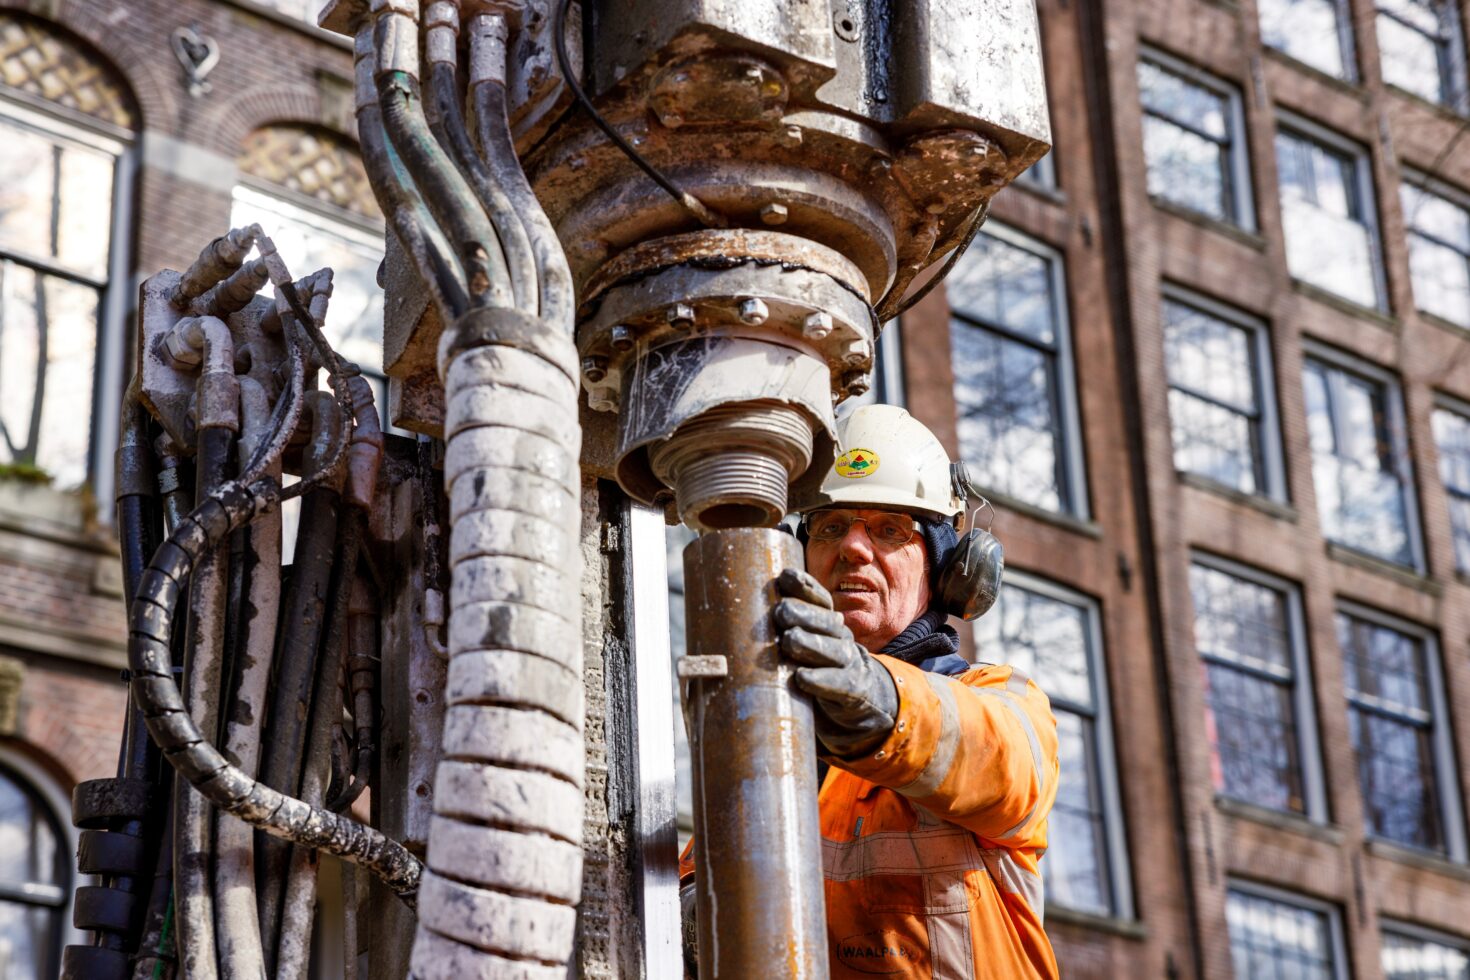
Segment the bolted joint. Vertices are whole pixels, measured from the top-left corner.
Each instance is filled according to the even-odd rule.
[[[778,203],[769,203],[761,208],[759,214],[763,223],[772,226],[784,224],[789,216],[789,210],[785,205]]]
[[[635,336],[632,328],[623,324],[619,324],[612,327],[610,333],[610,344],[615,351],[624,352],[632,350],[635,345]]]
[[[666,313],[667,322],[677,330],[688,330],[693,329],[695,322],[695,309],[688,303],[675,303],[670,306]]]
[[[862,340],[854,340],[848,344],[843,356],[844,363],[851,367],[858,367],[870,362],[870,350],[866,341]]]
[[[803,324],[803,335],[807,338],[813,340],[823,340],[833,331],[833,321],[831,315],[823,310],[808,315]]]
[[[763,323],[769,318],[769,309],[766,303],[758,298],[752,297],[742,300],[739,305],[738,312],[740,320],[745,324],[755,326]]]
[[[866,371],[852,371],[843,376],[843,388],[849,396],[856,397],[867,393],[872,385]]]
[[[582,359],[581,364],[582,375],[587,382],[594,384],[603,380],[606,376],[607,359],[599,356],[587,356]]]

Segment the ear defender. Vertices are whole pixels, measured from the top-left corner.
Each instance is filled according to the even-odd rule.
[[[999,540],[987,530],[972,528],[963,534],[937,577],[936,595],[939,607],[947,614],[969,622],[979,618],[993,606],[999,594],[1004,568],[1003,548]],[[954,462],[950,466],[951,491],[959,500],[977,499],[984,501],[979,485],[963,462]],[[958,524],[964,527],[964,515],[962,511]]]
[[[999,594],[1004,568],[1003,548],[999,540],[986,529],[970,529],[960,539],[939,574],[935,591],[936,605],[945,613],[969,622],[979,618],[993,606]]]

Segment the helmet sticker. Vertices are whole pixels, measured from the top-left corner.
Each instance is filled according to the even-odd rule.
[[[855,448],[845,453],[837,459],[834,465],[835,472],[841,477],[852,479],[867,477],[875,472],[879,465],[879,457],[869,449]]]

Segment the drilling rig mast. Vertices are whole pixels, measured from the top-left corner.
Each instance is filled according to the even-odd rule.
[[[369,384],[325,342],[330,270],[294,280],[261,228],[238,229],[211,244],[188,272],[153,276],[142,287],[137,376],[126,400],[118,485],[130,618],[133,703],[118,776],[78,790],[84,871],[107,875],[89,895],[96,945],[67,949],[66,976],[305,976],[318,850],[354,863],[354,902],[375,933],[363,961],[370,976],[564,978],[591,933],[577,918],[584,887],[584,805],[606,805],[607,780],[588,771],[584,653],[626,641],[635,610],[596,562],[594,497],[620,494],[700,533],[684,554],[689,648],[678,669],[694,760],[701,976],[827,976],[811,706],[776,655],[768,615],[776,573],[801,561],[794,540],[774,529],[796,498],[813,493],[835,456],[834,406],[869,389],[879,331],[938,282],[978,231],[993,195],[1046,152],[1051,137],[1031,0],[463,0],[331,0],[320,23],[355,40],[357,125],[370,178],[388,225],[384,346],[387,421],[418,439],[382,433]],[[643,857],[667,873],[674,845],[672,805],[642,817],[660,854]],[[294,561],[281,567],[280,501],[302,498]],[[622,740],[671,740],[624,706],[608,713]],[[626,974],[666,975],[647,943]],[[656,928],[645,891],[624,897]],[[582,614],[606,603],[622,607],[604,621]]]

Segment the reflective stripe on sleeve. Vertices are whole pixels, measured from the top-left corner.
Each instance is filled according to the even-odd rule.
[[[1029,823],[1045,793],[1046,784],[1043,757],[1037,733],[1031,719],[1014,694],[1008,691],[1004,692],[987,689],[976,689],[975,693],[995,697],[1002,701],[1019,720],[1030,745],[1037,784],[1037,801],[1019,823],[1001,834],[994,840],[1007,840],[1021,831]]]
[[[930,796],[937,792],[949,772],[957,752],[961,731],[958,710],[950,679],[928,672],[923,675],[938,699],[941,711],[940,732],[935,749],[929,761],[917,777],[910,782],[895,789],[902,795],[913,798],[922,798]]]
[[[1044,916],[1044,883],[1041,876],[1022,867],[1012,850],[1005,848],[984,849],[980,852],[982,861],[998,888],[1020,897],[1041,922]]]

